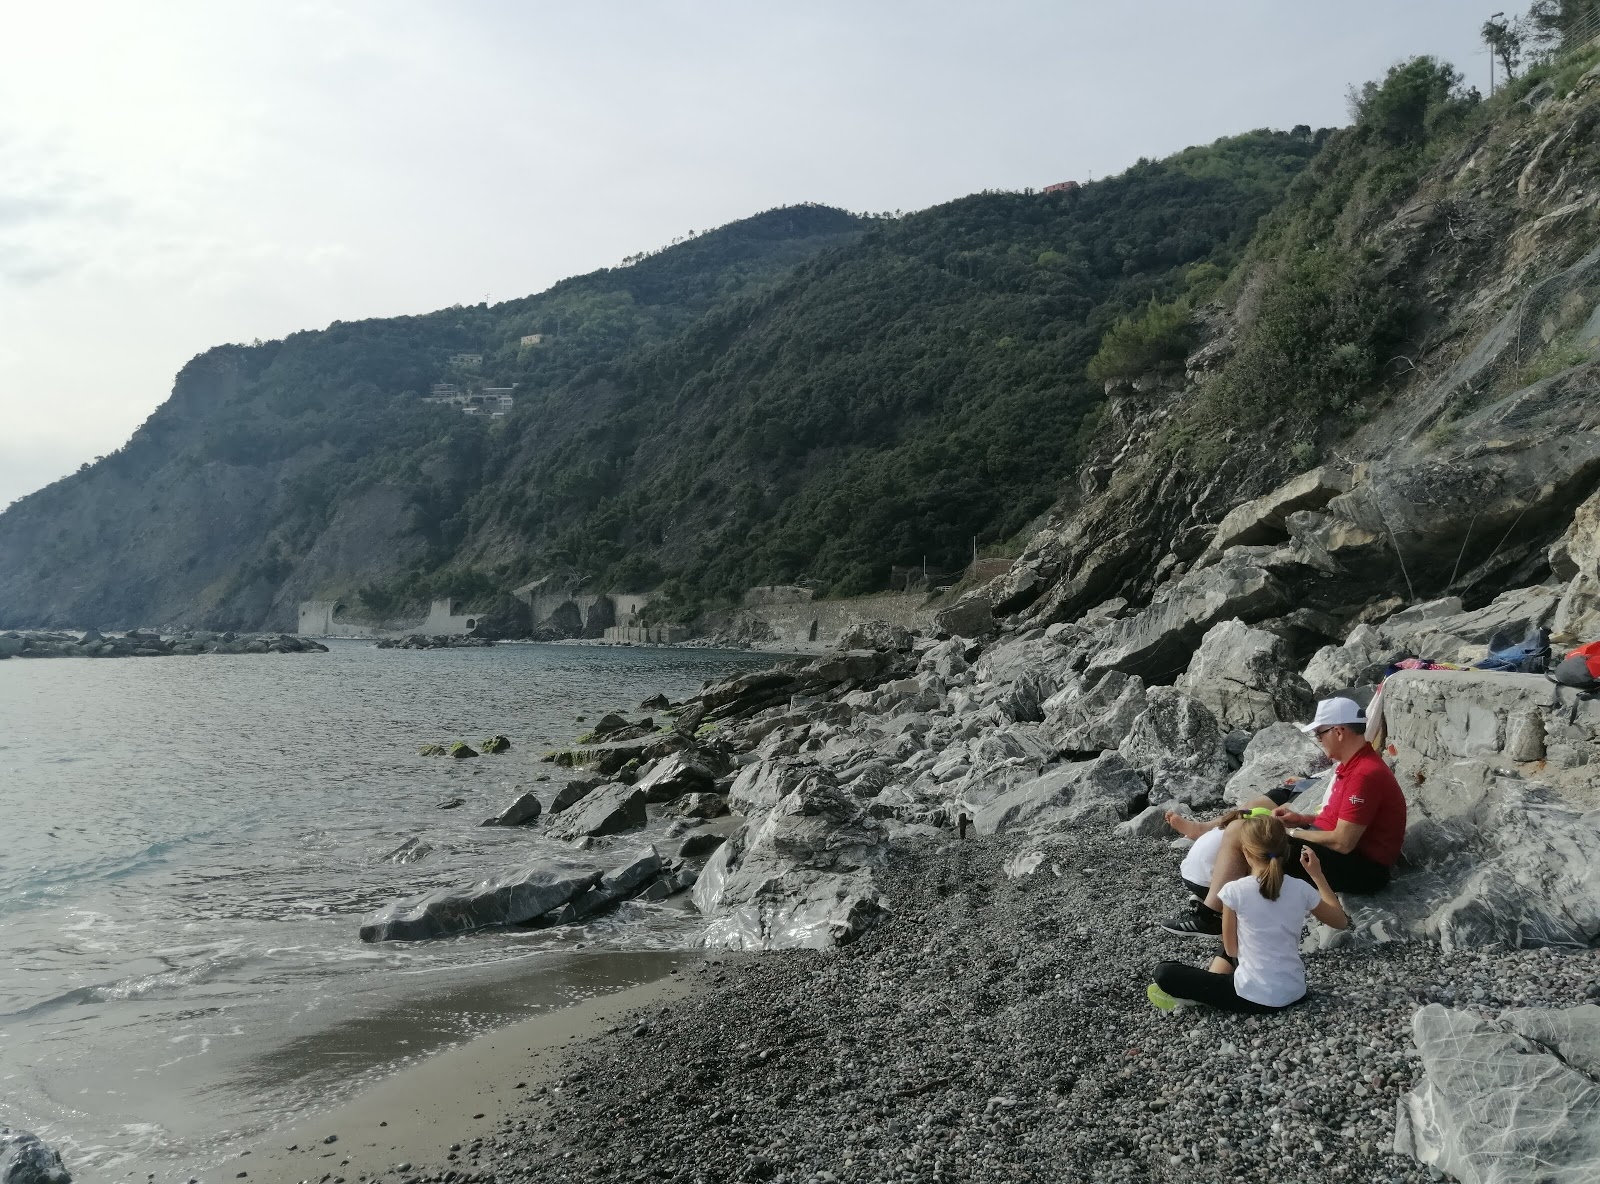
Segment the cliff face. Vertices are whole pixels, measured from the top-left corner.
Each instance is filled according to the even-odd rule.
[[[1317,421],[1295,415],[1307,392],[1268,386],[1281,411],[1259,421],[1218,419],[1252,376],[1239,373],[1256,362],[1246,345],[1272,311],[1267,295],[1296,264],[1283,224],[1303,216],[1293,210],[1266,232],[1239,276],[1237,301],[1206,310],[1207,338],[1180,375],[1154,376],[1111,395],[1098,446],[1017,565],[978,594],[1000,614],[1038,625],[1070,620],[1115,595],[1140,603],[1185,580],[1198,583],[1230,546],[1281,583],[1283,591],[1258,611],[1308,647],[1339,638],[1350,625],[1408,602],[1455,594],[1475,607],[1508,588],[1581,575],[1567,543],[1554,547],[1600,479],[1600,157],[1589,131],[1600,119],[1600,66],[1575,77],[1564,95],[1548,85],[1463,129],[1405,188],[1384,192],[1366,176],[1311,250],[1360,252],[1406,313],[1371,392]],[[1329,143],[1328,156],[1356,157],[1358,128]],[[1319,457],[1323,466],[1289,481]]]

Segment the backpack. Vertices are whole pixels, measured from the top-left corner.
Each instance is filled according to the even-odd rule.
[[[1556,683],[1589,693],[1600,692],[1600,641],[1596,641],[1573,650],[1551,670],[1548,676]]]
[[[1548,672],[1550,655],[1549,629],[1535,627],[1528,632],[1521,642],[1514,642],[1506,634],[1497,631],[1490,639],[1488,656],[1473,664],[1473,668],[1493,671],[1540,674]]]

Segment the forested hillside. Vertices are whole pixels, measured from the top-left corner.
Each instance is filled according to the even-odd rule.
[[[960,567],[973,543],[1007,540],[1050,504],[1092,430],[1102,385],[1084,373],[1108,326],[1151,302],[1209,295],[1324,138],[1302,128],[1228,138],[1066,193],[983,193],[902,218],[869,220],[815,205],[779,209],[516,302],[331,326],[262,345],[218,347],[181,371],[172,396],[122,450],[0,514],[0,618],[10,623],[288,625],[303,596],[359,593],[369,610],[386,614],[435,594],[482,595],[563,566],[608,586],[666,586],[668,610],[684,616],[755,583],[805,580],[837,593],[884,587],[892,563]],[[517,387],[515,411],[491,423],[421,399],[434,382]]]

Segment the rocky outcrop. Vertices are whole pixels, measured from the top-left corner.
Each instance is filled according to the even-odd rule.
[[[1596,490],[1576,511],[1571,524],[1550,550],[1548,558],[1553,576],[1562,582],[1561,595],[1551,622],[1553,638],[1560,644],[1576,645],[1600,638],[1600,490]]]
[[[1466,1184],[1585,1184],[1600,1177],[1600,1009],[1590,1004],[1566,1009],[1511,1009],[1495,1020],[1432,1003],[1415,1013],[1412,1026],[1424,1076],[1419,1086],[1399,1101],[1395,1148]]]
[[[702,793],[710,790],[716,782],[716,775],[703,757],[687,750],[663,758],[642,775],[633,785],[646,795],[645,800],[652,803],[671,802],[692,793]]]
[[[1153,687],[1147,692],[1145,711],[1137,717],[1117,748],[1124,760],[1147,777],[1152,797],[1163,800],[1170,799],[1197,806],[1220,801],[1225,782],[1235,768],[1224,747],[1224,733],[1215,717],[1203,704],[1175,687]]]
[[[598,869],[539,861],[509,874],[484,880],[464,889],[443,889],[392,903],[363,920],[359,935],[363,942],[430,939],[488,927],[526,923],[564,904],[600,881],[602,872]]]
[[[71,1176],[64,1166],[60,1155],[31,1132],[0,1125],[0,1184],[70,1184]]]
[[[532,790],[521,794],[499,813],[485,820],[481,825],[488,826],[523,826],[533,823],[540,817],[543,807],[541,801]]]
[[[1087,664],[1091,674],[1112,670],[1138,675],[1148,682],[1171,682],[1186,668],[1208,629],[1229,618],[1249,623],[1274,615],[1288,605],[1288,592],[1279,578],[1258,563],[1256,556],[1235,552],[1213,565],[1190,574],[1161,590],[1144,611],[1106,626],[1103,644]]]
[[[1213,562],[1231,547],[1275,544],[1288,540],[1287,518],[1298,511],[1321,509],[1337,495],[1347,492],[1351,485],[1350,474],[1341,468],[1324,466],[1299,475],[1268,493],[1239,505],[1229,512],[1218,525],[1209,545],[1197,562],[1197,567]]]
[[[950,607],[934,615],[933,626],[936,633],[965,638],[982,638],[993,632],[996,624],[993,611],[988,601],[980,595],[969,594]]]
[[[1280,722],[1310,719],[1313,695],[1305,679],[1292,669],[1289,645],[1281,636],[1246,626],[1234,618],[1214,626],[1205,635],[1185,672],[1175,684],[1211,710],[1224,730],[1255,731]]]

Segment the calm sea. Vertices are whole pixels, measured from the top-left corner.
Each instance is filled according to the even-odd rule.
[[[519,792],[561,772],[536,759],[609,709],[630,711],[656,691],[680,699],[714,676],[770,664],[771,656],[712,651],[523,645],[421,652],[334,641],[328,654],[0,661],[0,1123],[30,1127],[59,1148],[79,1181],[179,1174],[212,1160],[228,1143],[334,1102],[413,1059],[530,1013],[661,974],[697,934],[680,901],[630,906],[583,929],[481,934],[431,944],[363,946],[355,936],[360,915],[394,897],[473,880],[557,849],[533,832],[476,825]],[[499,732],[513,740],[510,754],[462,761],[417,756],[420,742],[478,739]],[[433,850],[418,862],[396,863],[386,856],[413,837]]]

